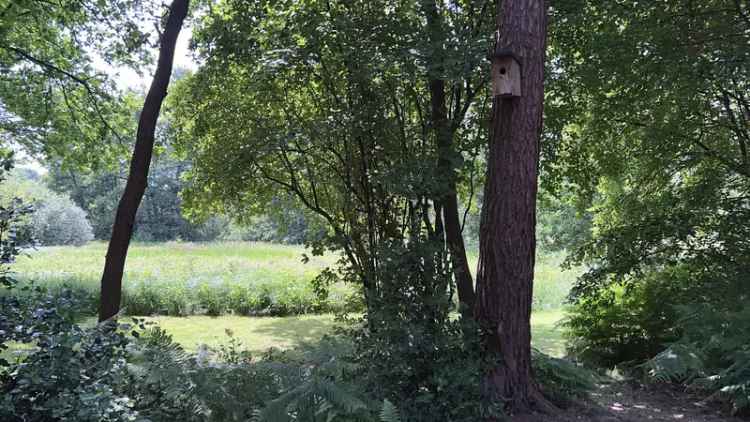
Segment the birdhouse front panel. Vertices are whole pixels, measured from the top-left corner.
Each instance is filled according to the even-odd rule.
[[[512,56],[493,57],[492,70],[493,96],[506,98],[521,97],[521,68],[519,62]]]

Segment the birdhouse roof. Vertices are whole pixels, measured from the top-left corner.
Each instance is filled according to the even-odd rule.
[[[495,50],[494,55],[493,53],[492,58],[505,58],[510,57],[517,61],[517,62],[521,63],[520,57],[515,54],[514,52],[507,48],[500,48]]]

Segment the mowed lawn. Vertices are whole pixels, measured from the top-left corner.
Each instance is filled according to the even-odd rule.
[[[227,342],[229,338],[228,333],[241,342],[246,349],[256,353],[264,351],[272,347],[286,349],[315,342],[325,335],[332,332],[336,323],[332,314],[324,315],[308,315],[289,317],[248,317],[232,316],[210,317],[205,316],[175,317],[155,317],[149,319],[171,334],[175,340],[188,350],[193,351],[203,344],[214,348]],[[557,357],[563,357],[565,352],[565,342],[558,324],[565,314],[560,310],[539,311],[532,314],[532,345],[547,354]]]

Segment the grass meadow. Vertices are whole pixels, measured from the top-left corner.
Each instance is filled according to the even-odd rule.
[[[310,282],[322,269],[335,263],[336,256],[310,257],[309,262],[302,264],[303,247],[264,243],[238,242],[193,243],[170,242],[166,243],[136,243],[130,246],[123,282],[123,309],[127,315],[220,315],[230,313],[241,315],[290,315],[336,311],[342,309],[352,290],[344,285],[331,286],[328,298],[317,297]],[[32,281],[52,288],[67,287],[90,300],[92,310],[96,308],[100,278],[106,252],[106,242],[94,242],[82,247],[47,247],[38,249],[19,259],[13,268],[22,282]]]
[[[227,331],[254,353],[273,347],[284,349],[315,341],[332,330],[334,323],[333,311],[353,311],[347,305],[355,291],[355,286],[333,285],[328,297],[318,297],[309,282],[324,268],[335,265],[337,256],[311,257],[307,263],[302,262],[304,247],[255,242],[231,242],[197,243],[171,242],[167,243],[136,243],[131,246],[125,270],[123,304],[126,315],[147,316],[171,334],[187,349],[194,350],[202,343],[215,348],[229,339]],[[69,288],[87,300],[90,316],[95,313],[101,271],[106,251],[106,243],[93,242],[81,247],[44,247],[21,257],[14,266],[17,277],[24,283],[32,281],[52,289]],[[559,356],[564,352],[563,340],[555,324],[562,318],[562,304],[580,270],[561,271],[562,254],[543,254],[537,260],[532,324],[534,331],[534,345],[549,354]],[[477,256],[473,254],[470,258],[472,268],[476,267]]]

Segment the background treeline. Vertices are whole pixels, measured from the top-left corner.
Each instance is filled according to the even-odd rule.
[[[323,223],[292,198],[282,195],[273,198],[262,209],[243,219],[217,214],[195,221],[183,207],[180,195],[185,185],[181,175],[190,168],[190,160],[178,159],[173,152],[164,151],[154,159],[145,196],[136,218],[134,240],[145,242],[183,241],[204,242],[219,240],[238,241],[263,241],[286,244],[303,244],[321,237],[325,230]],[[116,209],[126,178],[126,170],[124,166],[116,170],[108,168],[84,171],[67,168],[58,162],[44,162],[46,172],[42,174],[30,167],[16,168],[8,174],[0,189],[0,202],[7,204],[16,196],[33,206],[34,210],[22,235],[41,246],[72,245],[79,246],[91,240],[109,240]],[[573,193],[567,190],[563,195],[554,196],[545,192],[540,196],[537,232],[540,248],[552,252],[563,251],[581,243],[590,237],[592,214],[576,205]],[[461,205],[465,239],[468,249],[477,251],[480,213],[482,202],[481,192],[470,206]]]
[[[109,240],[115,212],[126,178],[125,169],[84,172],[65,169],[59,164],[51,163],[45,168],[49,171],[42,175],[28,167],[17,169],[10,173],[0,188],[0,201],[7,204],[16,196],[34,207],[34,211],[27,221],[28,225],[23,235],[43,246],[64,245],[81,245],[90,240]],[[158,242],[178,240],[201,242],[219,240],[264,241],[291,244],[301,244],[321,230],[296,204],[284,198],[275,199],[267,208],[267,212],[255,216],[241,223],[223,215],[212,216],[199,222],[192,222],[182,211],[180,193],[182,186],[181,173],[189,166],[188,162],[176,159],[165,153],[155,159],[145,197],[137,215],[134,235],[135,241]]]

